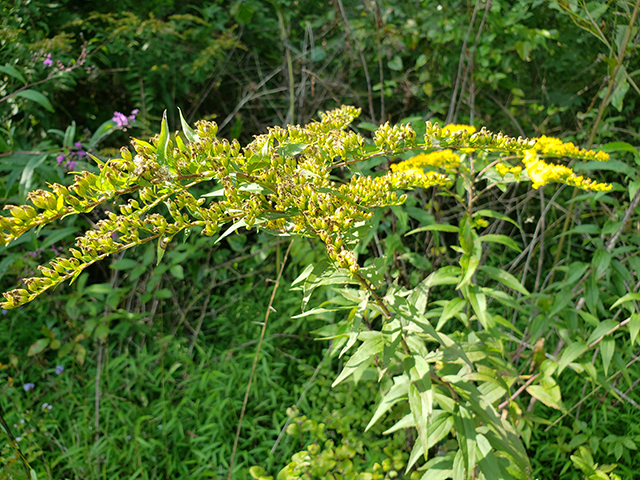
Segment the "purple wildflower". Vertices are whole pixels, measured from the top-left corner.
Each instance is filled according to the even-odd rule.
[[[66,167],[70,170],[72,170],[74,169],[76,165],[76,161],[72,160],[73,161],[69,161],[66,163]]]
[[[77,150],[81,150],[82,148],[82,146],[81,142],[76,142],[75,141],[74,146]]]
[[[86,156],[86,152],[83,150],[79,150],[77,153],[78,158],[84,158],[82,157]]]
[[[1,313],[3,314],[1,315],[5,315],[9,312],[8,311],[7,309],[2,309]]]
[[[127,125],[128,121],[127,117],[123,114],[119,112],[114,112],[113,118],[112,119],[116,124],[117,126],[121,128]]]
[[[138,109],[134,109],[128,117],[123,114],[119,112],[114,112],[112,119],[116,124],[120,128],[126,129],[126,127],[134,123],[137,115],[140,111]]]
[[[53,64],[52,56],[51,53],[49,53],[43,62],[44,66],[49,67],[51,67]]]
[[[136,117],[139,112],[139,110],[138,109],[134,109],[131,113],[129,117],[128,116],[129,123],[133,123],[135,121]]]
[[[23,389],[27,392],[35,388],[35,384],[33,383],[26,383],[23,385]]]
[[[60,375],[64,370],[64,366],[62,365],[58,365],[57,367],[56,365],[55,371],[56,375]]]
[[[65,158],[64,155],[61,154],[56,157],[56,159],[59,166],[62,162],[63,162]]]

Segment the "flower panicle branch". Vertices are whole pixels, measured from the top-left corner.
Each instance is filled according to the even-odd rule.
[[[483,128],[479,132],[470,126],[427,124],[424,143],[417,143],[415,132],[410,125],[382,125],[374,134],[374,152],[362,136],[348,129],[349,124],[360,114],[359,108],[344,106],[320,115],[320,120],[304,126],[273,127],[244,147],[237,142],[217,138],[217,125],[213,122],[198,121],[194,130],[184,122],[182,134],[170,135],[166,121],[162,122],[161,132],[148,142],[132,139],[133,153],[127,148],[121,149],[121,156],[99,164],[99,174],[82,172],[75,175],[73,184],[69,187],[53,184],[29,194],[30,205],[6,206],[9,215],[0,217],[0,244],[5,245],[30,230],[68,215],[89,212],[109,200],[126,197],[119,207],[119,214],[106,208],[95,228],[78,237],[68,257],[59,257],[39,269],[43,276],[24,279],[26,287],[7,292],[1,308],[14,308],[30,301],[45,291],[75,276],[92,263],[140,244],[157,239],[162,252],[177,233],[197,227],[202,235],[216,236],[225,224],[236,222],[231,228],[262,228],[284,235],[296,234],[320,239],[325,245],[329,257],[336,265],[356,275],[359,268],[354,248],[357,241],[356,229],[371,218],[373,208],[403,204],[407,196],[401,192],[414,188],[451,188],[456,171],[463,160],[451,148],[468,149],[530,157],[537,141],[494,134]],[[415,149],[426,151],[378,176],[352,175],[347,181],[337,182],[330,176],[339,159],[343,165],[386,154],[396,155]],[[216,190],[197,199],[189,188],[204,182],[214,182]],[[590,189],[594,184],[573,179],[574,185]],[[560,176],[546,176],[544,181],[558,181]]]

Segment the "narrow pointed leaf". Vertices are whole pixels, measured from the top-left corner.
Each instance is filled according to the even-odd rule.
[[[365,431],[367,431],[396,403],[402,400],[406,400],[408,396],[410,381],[409,377],[406,375],[402,375],[394,378],[394,384],[383,398],[366,428]]]
[[[197,143],[200,139],[199,135],[190,127],[184,118],[180,108],[178,107],[181,124],[183,133],[187,139],[189,143]]]
[[[167,120],[167,111],[165,110],[163,114],[161,126],[161,130],[159,136],[157,146],[157,160],[159,164],[163,166],[167,164],[167,148],[169,141],[169,132]]]

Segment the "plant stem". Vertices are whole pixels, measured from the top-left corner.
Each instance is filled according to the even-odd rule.
[[[340,11],[344,21],[348,36],[351,37],[359,54],[365,75],[367,85],[370,116],[373,123],[376,123],[375,114],[373,104],[373,95],[370,76],[365,58],[362,49],[361,49],[357,39],[353,34],[342,0],[337,0]]]
[[[255,356],[244,398],[239,421],[237,428],[232,451],[228,475],[228,480],[231,480],[233,475],[233,470],[238,443],[242,425],[243,418],[245,414],[252,382],[254,377],[262,344],[265,334],[268,321],[277,289],[279,285],[293,241],[293,239],[289,244],[276,279],[268,306],[265,314],[265,318],[262,324],[262,328]]]
[[[0,423],[3,428],[11,446],[18,454],[22,462],[26,472],[28,478],[30,478],[30,473],[31,469],[26,459],[22,453],[17,443],[15,438],[12,434],[1,412],[0,413]]]

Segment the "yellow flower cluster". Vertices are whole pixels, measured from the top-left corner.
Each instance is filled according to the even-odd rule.
[[[506,165],[502,163],[498,163],[495,167],[496,171],[503,177],[510,173],[514,175],[517,179],[519,176],[522,170],[522,167],[518,166],[513,167]]]
[[[476,128],[473,126],[467,125],[449,124],[442,128],[442,131],[447,133],[450,134],[454,134],[460,131],[460,130],[464,130],[470,135],[474,134],[476,132]]]
[[[548,164],[539,159],[535,150],[527,150],[525,154],[523,161],[527,172],[533,184],[533,188],[537,189],[549,183],[562,183],[583,189],[595,191],[607,191],[613,187],[609,184],[599,183],[581,176],[576,175],[570,168],[559,165]]]
[[[428,153],[422,153],[398,164],[392,164],[390,169],[394,172],[406,172],[423,174],[423,167],[443,168],[448,170],[456,168],[460,163],[460,157],[451,150],[446,148],[445,150]]]
[[[605,161],[609,160],[609,155],[604,152],[597,152],[580,148],[576,146],[571,142],[564,143],[560,139],[544,136],[540,136],[533,148],[539,155],[557,157],[570,157],[584,159],[588,160]]]

